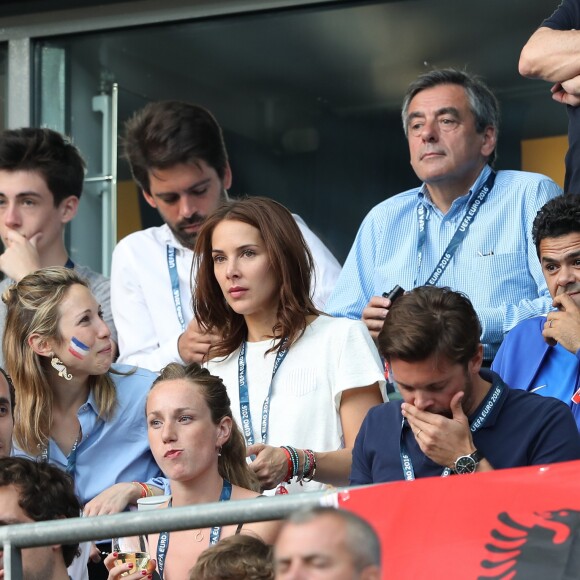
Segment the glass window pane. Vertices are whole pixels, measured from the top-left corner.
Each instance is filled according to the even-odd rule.
[[[385,2],[344,2],[321,7],[297,8],[99,32],[51,39],[49,44],[66,48],[66,126],[87,158],[90,174],[98,174],[103,165],[102,118],[92,108],[93,97],[108,92],[112,81],[119,84],[119,129],[130,115],[150,100],[181,99],[200,103],[211,110],[223,127],[233,172],[232,195],[263,195],[276,198],[306,220],[342,262],[367,211],[386,197],[415,186],[418,181],[409,164],[408,149],[400,121],[400,104],[407,85],[428,67],[456,66],[483,75],[501,99],[503,109],[498,168],[519,168],[521,139],[566,133],[566,116],[550,98],[548,87],[520,77],[516,69],[520,50],[528,37],[547,14],[544,0],[530,0],[523,11],[521,3],[490,0],[482,14],[479,6],[462,0],[404,0]],[[160,223],[158,213],[144,203],[132,183],[127,165],[120,159],[118,180],[123,202],[119,215],[119,234]],[[477,41],[482,30],[494,30],[484,51]],[[60,112],[60,101],[49,107]],[[511,23],[498,28],[497,22]],[[52,97],[43,90],[43,99]]]

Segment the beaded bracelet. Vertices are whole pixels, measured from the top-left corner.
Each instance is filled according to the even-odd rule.
[[[298,476],[298,481],[302,487],[304,480],[310,470],[310,457],[306,450],[302,449],[303,457],[303,465],[301,470]]]
[[[310,456],[307,451],[308,450],[302,450],[303,454],[303,467],[300,475],[299,482],[300,480],[300,484],[308,474],[310,470]]]
[[[308,459],[308,469],[304,468],[304,474],[302,478],[302,481],[308,482],[312,481],[315,475],[316,469],[316,457],[313,451],[309,449],[304,449],[305,455]]]
[[[295,447],[289,446],[282,446],[282,449],[286,450],[291,458],[292,466],[292,473],[290,479],[298,475],[299,469],[299,456],[297,451]]]
[[[293,472],[292,476],[295,477],[298,475],[299,469],[299,463],[300,463],[297,449],[291,446],[288,446],[291,455],[293,467]]]

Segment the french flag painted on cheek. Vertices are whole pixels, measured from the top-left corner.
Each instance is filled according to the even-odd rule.
[[[69,345],[69,349],[68,349],[71,354],[77,358],[82,360],[88,353],[90,349],[89,347],[75,337],[72,337]]]

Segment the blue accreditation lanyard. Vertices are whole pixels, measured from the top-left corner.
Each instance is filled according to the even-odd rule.
[[[485,423],[487,418],[491,413],[495,405],[500,398],[506,387],[502,384],[498,384],[488,392],[481,406],[481,410],[470,426],[470,431],[474,433],[481,429]],[[400,458],[405,480],[409,481],[415,479],[415,474],[411,458],[404,442],[404,437],[405,427],[409,425],[403,417],[401,428],[400,443]],[[452,472],[451,468],[445,467],[441,475],[443,477],[449,476]]]
[[[77,449],[82,437],[80,432],[75,441],[67,458],[67,465],[65,470],[74,480],[77,458]],[[41,461],[48,463],[50,459],[48,445],[43,448],[41,455]]]
[[[249,396],[247,376],[246,351],[246,343],[244,342],[241,347],[238,359],[238,377],[239,385],[240,415],[242,424],[242,428],[247,446],[254,445],[254,438]],[[287,339],[283,339],[277,352],[273,368],[272,375],[267,394],[262,407],[261,436],[261,442],[265,444],[267,439],[269,420],[269,408],[274,378],[288,351],[286,347]]]
[[[179,280],[176,263],[176,248],[167,244],[167,263],[170,276],[173,300],[178,320],[181,326],[182,333],[186,328],[184,315],[183,314],[181,297],[180,295]]]
[[[157,567],[160,578],[163,580],[163,575],[165,560],[169,546],[170,532],[160,532],[157,547]],[[219,500],[220,502],[230,500],[232,491],[232,484],[227,480],[223,478],[223,484]],[[209,545],[211,546],[216,544],[220,540],[221,532],[221,526],[213,526],[210,531]],[[172,503],[170,499],[168,507],[171,507]]]
[[[496,173],[492,170],[487,179],[475,197],[470,206],[465,213],[463,218],[435,268],[425,283],[426,286],[435,285],[441,277],[451,261],[454,255],[466,236],[470,226],[494,185]],[[417,208],[417,212],[419,232],[417,251],[417,276],[412,287],[417,287],[417,278],[419,274],[426,242],[426,223],[428,210],[422,202]]]

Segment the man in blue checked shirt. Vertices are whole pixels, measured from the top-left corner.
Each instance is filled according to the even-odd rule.
[[[428,71],[411,84],[404,99],[402,111],[403,125],[409,144],[411,165],[424,185],[391,197],[372,209],[361,225],[334,291],[326,305],[327,313],[363,320],[376,340],[392,302],[381,295],[398,284],[407,290],[424,285],[448,286],[469,296],[481,321],[484,364],[489,365],[507,332],[522,320],[547,312],[551,306],[551,300],[531,237],[532,223],[539,209],[549,200],[561,194],[560,188],[546,176],[525,172],[493,170],[499,123],[499,104],[490,89],[478,78],[454,69]]]

